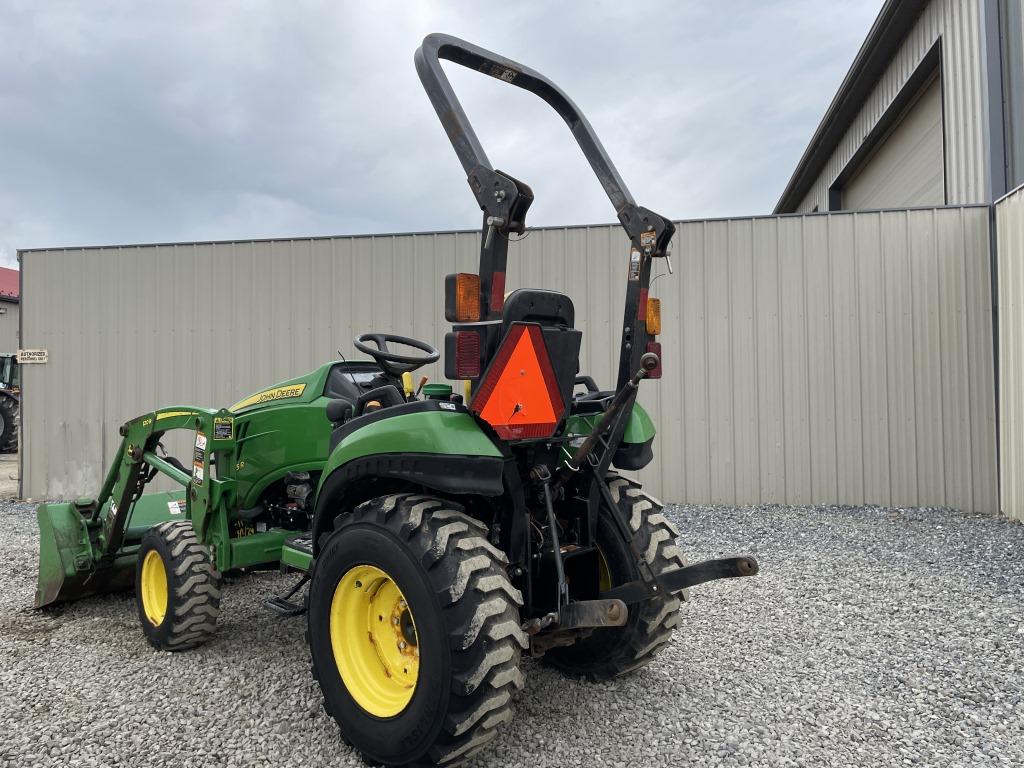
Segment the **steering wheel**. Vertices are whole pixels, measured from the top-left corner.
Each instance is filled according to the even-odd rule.
[[[436,362],[441,354],[428,343],[395,334],[385,333],[364,333],[356,337],[353,342],[356,349],[374,359],[384,371],[396,377],[400,377],[402,373],[410,372],[424,365]],[[388,343],[411,347],[426,354],[420,356],[401,354],[389,351]],[[370,346],[371,341],[375,346]]]

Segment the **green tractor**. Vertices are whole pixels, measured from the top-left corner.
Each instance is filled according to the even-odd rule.
[[[21,392],[20,383],[20,367],[15,354],[1,354],[0,359],[0,453],[13,453],[18,451],[18,433],[19,429]]]
[[[636,205],[585,118],[559,88],[535,71],[453,37],[430,34],[415,55],[417,71],[460,160],[483,213],[479,271],[446,277],[445,375],[462,386],[413,380],[413,371],[441,357],[430,344],[388,333],[365,333],[354,340],[365,362],[333,362],[220,409],[172,405],[124,423],[122,441],[97,497],[39,506],[41,545],[37,607],[134,586],[143,635],[157,649],[181,651],[206,643],[215,629],[222,599],[221,573],[271,567],[298,574],[294,589],[266,600],[268,608],[287,616],[305,614],[314,675],[345,739],[371,761],[388,764],[452,764],[479,751],[512,716],[512,696],[524,684],[519,661],[525,651],[572,675],[606,680],[648,663],[670,638],[687,588],[712,579],[753,575],[758,566],[751,557],[736,557],[687,565],[676,546],[677,530],[638,483],[614,470],[639,470],[652,459],[653,424],[635,398],[641,381],[660,377],[658,305],[647,293],[653,259],[667,258],[673,223]],[[504,290],[509,235],[523,232],[533,192],[524,184],[492,168],[440,65],[443,58],[536,93],[564,118],[611,200],[632,245],[623,265],[628,281],[616,388],[603,391],[577,369],[581,338],[569,296],[548,290]],[[166,454],[162,442],[172,430],[187,430],[192,453],[184,462]],[[159,473],[177,483],[179,491],[144,492]]]

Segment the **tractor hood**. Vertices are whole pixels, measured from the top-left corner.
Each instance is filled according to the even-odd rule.
[[[265,406],[279,403],[283,401],[290,403],[301,402],[308,402],[321,393],[311,386],[310,378],[315,378],[315,374],[290,380],[260,391],[249,396],[232,405],[229,409],[234,413]]]

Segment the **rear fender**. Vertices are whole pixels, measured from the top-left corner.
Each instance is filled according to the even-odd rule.
[[[505,456],[498,441],[484,431],[484,426],[462,406],[442,401],[425,401],[412,408],[402,406],[396,415],[388,415],[388,410],[350,422],[326,464],[318,490],[313,525],[314,552],[318,551],[321,534],[332,530],[334,518],[366,500],[394,491],[423,488],[449,495],[500,496],[504,491],[502,479]]]
[[[640,403],[633,403],[620,444],[614,455],[613,461],[615,468],[627,470],[640,470],[653,460],[653,450],[652,446],[655,435],[655,428],[652,420]],[[574,414],[567,419],[564,433],[571,438],[582,438],[590,433],[601,419],[602,413],[589,413]],[[559,460],[560,466],[564,466],[570,455],[563,452]]]

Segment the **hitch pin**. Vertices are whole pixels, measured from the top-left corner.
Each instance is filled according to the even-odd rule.
[[[503,226],[505,222],[504,218],[490,216],[485,220],[488,227],[487,235],[485,239],[484,248],[489,248],[492,244],[494,232],[495,232],[497,227]]]

